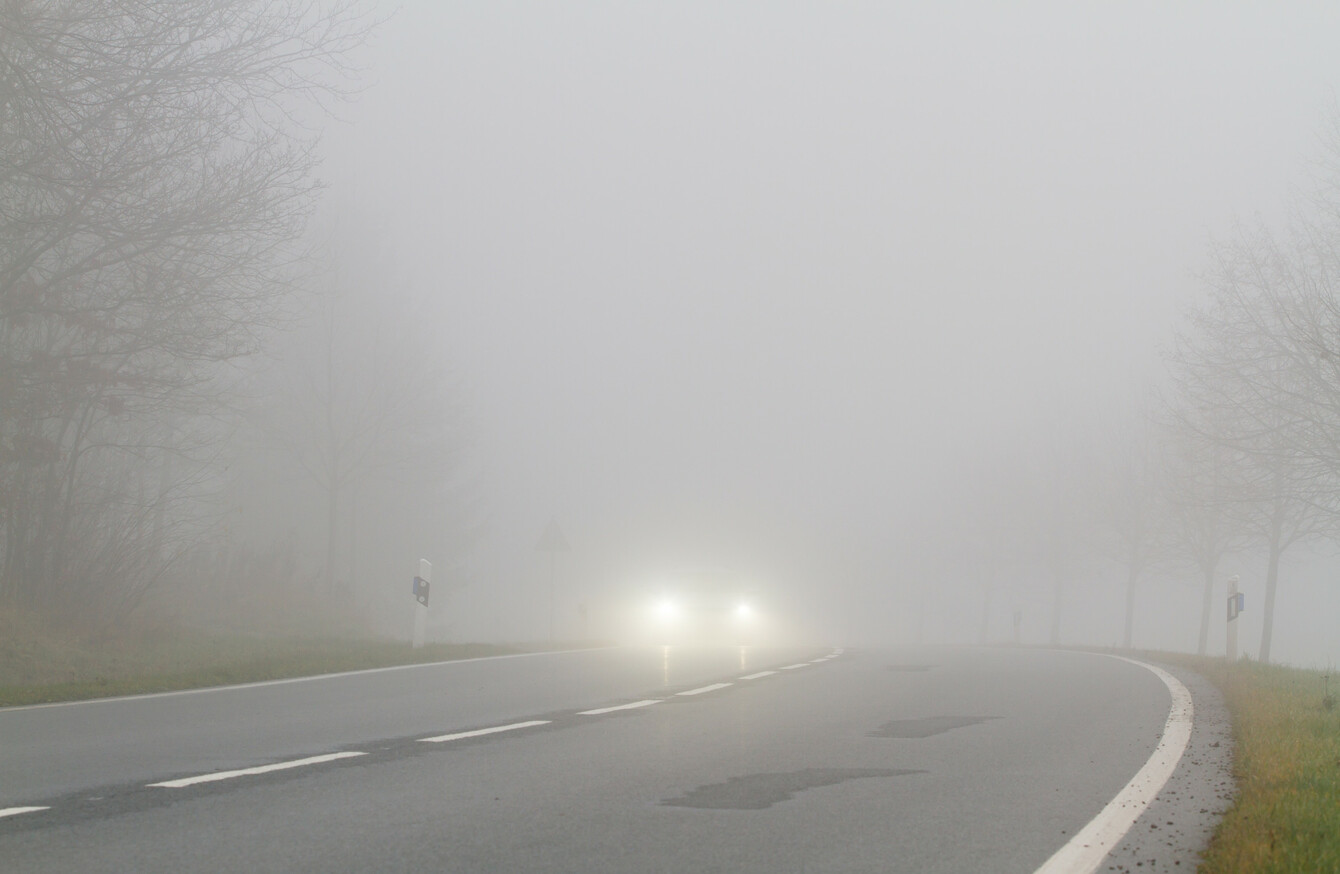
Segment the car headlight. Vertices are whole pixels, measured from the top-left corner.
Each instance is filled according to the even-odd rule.
[[[678,619],[682,614],[682,610],[679,604],[674,600],[668,597],[660,599],[654,606],[654,614],[657,619],[664,623],[672,622]]]

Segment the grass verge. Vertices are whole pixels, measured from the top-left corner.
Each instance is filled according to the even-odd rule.
[[[1232,718],[1235,742],[1234,769],[1239,795],[1221,821],[1198,870],[1204,874],[1236,874],[1240,872],[1340,872],[1340,706],[1325,703],[1327,684],[1325,673],[1244,661],[1229,664],[1223,660],[1168,657],[1198,670],[1221,689]],[[1329,679],[1329,695],[1339,697],[1334,676]]]
[[[405,643],[327,639],[305,640],[258,640],[214,636],[201,647],[159,647],[151,654],[131,653],[96,661],[92,672],[76,671],[71,679],[47,683],[0,682],[0,707],[170,691],[391,666],[515,653],[518,649],[482,644],[431,644],[415,651]]]
[[[39,626],[30,616],[0,613],[0,707],[170,691],[402,665],[534,651],[532,647],[483,644],[430,644],[416,650],[403,641],[307,637],[269,637],[189,631],[171,627],[139,628],[108,635]]]

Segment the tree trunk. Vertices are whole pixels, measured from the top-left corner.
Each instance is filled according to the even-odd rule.
[[[335,593],[335,558],[336,552],[339,488],[338,483],[333,476],[328,490],[327,523],[327,536],[325,566],[325,582],[327,600],[333,600]]]
[[[350,509],[347,568],[348,586],[351,597],[356,597],[358,590],[357,546],[359,498],[357,480],[351,483],[348,502]]]
[[[1259,657],[1261,662],[1269,662],[1272,639],[1273,618],[1279,562],[1282,551],[1280,543],[1280,527],[1277,522],[1272,528],[1272,535],[1270,545],[1267,572],[1265,597],[1263,607],[1263,621],[1260,653]]]
[[[1198,655],[1205,656],[1207,651],[1208,633],[1213,605],[1213,597],[1215,568],[1207,566],[1204,570],[1204,581],[1202,609],[1198,641]]]

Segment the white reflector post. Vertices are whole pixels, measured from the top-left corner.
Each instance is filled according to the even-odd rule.
[[[424,644],[427,607],[416,599],[413,608],[414,612],[412,645],[414,649],[421,648]],[[424,559],[420,559],[418,576],[427,583],[431,583],[431,563]]]

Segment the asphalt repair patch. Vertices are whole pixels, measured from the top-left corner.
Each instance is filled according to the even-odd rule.
[[[662,801],[660,805],[713,809],[760,810],[793,798],[796,793],[812,788],[834,785],[850,780],[874,777],[887,777],[927,773],[923,770],[858,768],[854,769],[826,768],[810,768],[798,771],[782,773],[763,773],[730,778],[726,782],[701,786],[683,796]]]

